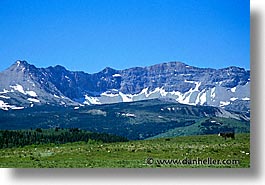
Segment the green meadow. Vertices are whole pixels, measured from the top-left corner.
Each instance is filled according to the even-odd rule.
[[[145,140],[130,141],[124,142],[104,143],[100,141],[91,140],[79,142],[60,144],[36,144],[20,147],[6,148],[0,149],[0,167],[5,168],[250,168],[250,134],[236,134],[236,139],[226,139],[219,137],[216,135],[186,136],[182,136],[171,138],[164,138]],[[212,160],[227,160],[231,161],[235,160],[239,161],[239,164],[192,164],[187,162],[187,160],[199,159],[204,160],[209,158]],[[186,164],[161,164],[161,160],[186,160]]]

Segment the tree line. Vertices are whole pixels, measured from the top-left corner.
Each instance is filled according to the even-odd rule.
[[[113,135],[105,133],[96,133],[78,129],[79,128],[63,129],[56,128],[54,129],[44,129],[38,128],[34,130],[0,130],[0,148],[4,148],[21,147],[28,145],[37,144],[35,145],[42,144],[47,144],[51,143],[58,144],[62,144],[70,142],[75,142],[82,141],[87,142],[92,140],[95,141],[100,141],[105,143],[118,142],[125,142],[129,140],[125,137]]]

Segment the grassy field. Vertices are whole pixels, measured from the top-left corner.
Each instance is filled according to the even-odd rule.
[[[215,135],[191,136],[184,136],[167,139],[159,139],[135,141],[114,143],[102,143],[93,141],[62,144],[58,145],[52,144],[26,146],[21,148],[16,148],[0,149],[0,167],[5,168],[73,168],[119,168],[123,167],[128,168],[162,168],[166,167],[181,168],[197,168],[201,167],[222,168],[250,168],[250,134],[237,134],[235,140],[222,138]],[[239,160],[240,164],[218,164],[190,164],[189,160],[197,159],[202,160],[209,160]],[[186,164],[161,164],[163,159],[173,160],[178,159]]]

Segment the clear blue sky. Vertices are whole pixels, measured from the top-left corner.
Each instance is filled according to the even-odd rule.
[[[39,67],[53,66],[59,64],[71,70],[80,70],[92,73],[97,72],[108,66],[113,68],[120,69],[136,66],[146,66],[169,61],[181,61],[193,66],[219,68],[233,65],[250,69],[250,15],[249,0],[119,0],[19,0],[0,0],[0,72],[19,59],[24,60]]]

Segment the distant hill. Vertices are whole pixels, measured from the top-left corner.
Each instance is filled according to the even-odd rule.
[[[32,107],[19,110],[10,110],[8,111],[0,110],[0,129],[7,129],[11,130],[37,128],[53,128],[57,127],[66,128],[78,128],[88,130],[92,132],[107,133],[122,136],[132,140],[143,139],[154,137],[189,135],[216,134],[225,129],[232,129],[236,132],[250,132],[250,126],[248,114],[227,111],[222,108],[207,106],[196,106],[177,103],[171,99],[154,99],[134,102],[99,105],[68,107],[45,105]]]

